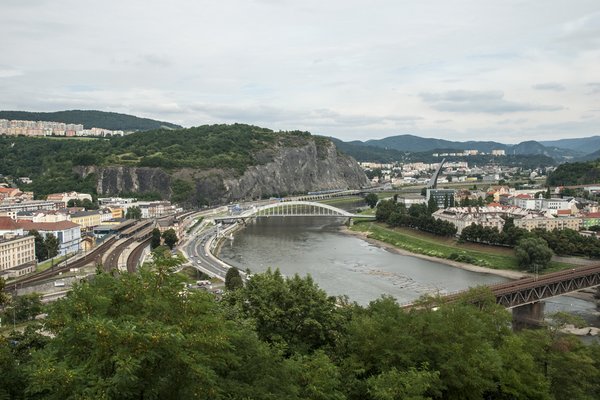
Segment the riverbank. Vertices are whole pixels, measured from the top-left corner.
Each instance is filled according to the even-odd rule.
[[[412,237],[406,241],[407,237],[399,232],[371,223],[362,223],[354,225],[351,229],[345,227],[341,228],[342,232],[360,237],[367,242],[386,249],[397,254],[411,256],[431,261],[440,263],[474,272],[485,273],[503,277],[510,279],[519,279],[531,276],[531,274],[524,272],[515,270],[517,264],[512,260],[506,259],[503,255],[495,254],[482,254],[453,247],[446,249],[442,247],[449,247],[439,244],[434,247],[424,248],[427,243],[421,243],[421,239]],[[451,251],[459,255],[477,257],[478,262],[487,263],[497,261],[497,265],[507,266],[509,268],[495,268],[458,261],[444,257],[445,251]],[[424,252],[433,253],[435,254],[424,254]],[[400,241],[404,239],[403,243]]]

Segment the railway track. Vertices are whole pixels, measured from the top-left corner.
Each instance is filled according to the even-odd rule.
[[[132,237],[125,240],[125,241],[114,248],[112,250],[107,256],[105,261],[103,264],[103,268],[105,272],[109,272],[112,270],[118,269],[118,262],[122,252],[136,239]]]
[[[128,272],[133,273],[137,271],[137,267],[141,257],[142,253],[146,247],[150,244],[152,238],[147,238],[134,248],[134,249],[130,254],[127,259],[127,268]]]
[[[59,274],[59,273],[68,271],[72,268],[81,268],[92,263],[98,265],[102,263],[102,257],[116,241],[116,237],[111,237],[95,249],[85,255],[85,256],[70,262],[67,261],[57,265],[53,268],[17,280],[6,285],[6,290],[14,290],[18,287],[28,286],[48,279]]]

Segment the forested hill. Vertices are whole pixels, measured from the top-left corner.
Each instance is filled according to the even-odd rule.
[[[590,184],[600,182],[600,159],[595,159],[597,160],[586,162],[565,163],[561,165],[554,171],[550,174],[547,181],[550,186],[564,186]]]
[[[366,177],[355,161],[343,154],[338,154],[332,141],[306,132],[275,132],[269,129],[241,124],[228,125],[210,125],[172,131],[160,130],[134,133],[123,137],[90,140],[17,137],[0,137],[0,173],[14,177],[29,176],[34,182],[29,185],[23,185],[22,189],[33,191],[39,196],[55,192],[74,190],[105,195],[154,193],[158,197],[195,205],[233,201],[240,199],[339,188],[357,188],[368,183]],[[303,165],[300,169],[289,165]]]
[[[183,127],[167,122],[159,121],[125,114],[92,110],[68,110],[70,111],[46,112],[6,111],[0,111],[0,119],[16,120],[47,121],[77,124],[83,124],[86,129],[94,127],[113,130],[136,131],[144,131],[163,128],[170,129],[179,129]]]

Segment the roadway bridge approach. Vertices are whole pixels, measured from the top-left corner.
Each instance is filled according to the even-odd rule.
[[[371,215],[355,214],[339,208],[326,204],[308,201],[282,201],[264,205],[251,207],[236,214],[213,218],[217,222],[235,222],[240,220],[244,222],[252,218],[281,217],[310,217],[329,218],[333,217],[340,218],[347,218],[350,225],[353,218],[375,219],[375,215]]]

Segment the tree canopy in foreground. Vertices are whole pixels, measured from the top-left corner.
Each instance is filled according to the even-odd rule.
[[[473,291],[468,299],[447,305],[435,298],[423,299],[417,308],[402,309],[392,297],[383,297],[364,307],[328,296],[308,277],[284,277],[276,270],[252,276],[244,287],[226,293],[220,301],[208,292],[184,289],[182,278],[171,272],[181,261],[167,253],[156,253],[154,262],[143,267],[138,274],[99,272],[92,281],[79,283],[67,297],[49,306],[47,319],[42,324],[0,339],[0,398],[57,399],[81,398],[132,399],[317,399],[322,400],[363,399],[600,399],[600,346],[586,344],[553,328],[515,333],[510,330],[510,315],[484,290]]]

